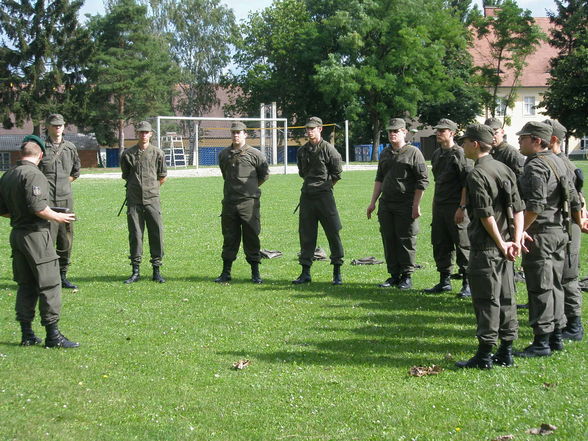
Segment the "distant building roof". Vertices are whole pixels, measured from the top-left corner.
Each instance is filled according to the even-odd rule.
[[[79,134],[65,134],[64,139],[71,142],[76,146],[78,150],[90,150],[98,148],[98,144],[95,138]],[[9,135],[0,135],[0,151],[18,151],[20,148],[21,142],[23,138],[23,134],[14,135],[13,133]]]

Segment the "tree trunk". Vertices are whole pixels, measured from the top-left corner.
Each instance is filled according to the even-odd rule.
[[[380,142],[381,126],[380,117],[374,118],[372,134],[372,155],[371,159],[373,162],[378,161],[378,153]]]
[[[118,121],[118,136],[119,158],[121,157],[124,150],[124,142],[125,140],[124,135],[124,131],[125,121],[122,117],[124,114],[124,110],[125,104],[124,97],[120,97],[118,110],[121,117]]]

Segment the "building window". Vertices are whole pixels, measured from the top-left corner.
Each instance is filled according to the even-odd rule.
[[[10,153],[8,152],[0,152],[0,170],[7,170],[11,167],[10,160]]]
[[[588,134],[580,139],[580,149],[583,150],[588,150]]]
[[[497,102],[495,110],[495,116],[498,117],[502,117],[506,115],[507,106],[506,99],[503,97],[498,97],[496,98]]]
[[[525,96],[523,102],[523,116],[531,116],[535,115],[535,97],[533,96]]]

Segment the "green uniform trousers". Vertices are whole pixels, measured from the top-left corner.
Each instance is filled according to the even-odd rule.
[[[380,200],[378,208],[378,217],[384,252],[388,273],[393,277],[405,274],[411,274],[414,272],[416,263],[416,250],[417,236],[419,229],[419,220],[412,218],[412,204],[405,206],[387,203]]]
[[[163,250],[163,225],[159,199],[148,205],[134,204],[129,204],[127,210],[127,218],[129,234],[130,258],[132,264],[140,264],[142,260],[144,230],[146,225],[147,227],[151,259],[150,260],[153,266],[161,266],[164,253]]]
[[[16,301],[16,320],[20,322],[32,322],[35,316],[35,308],[38,300],[41,320],[43,326],[55,323],[59,320],[61,308],[61,281],[59,271],[58,257],[55,251],[49,229],[45,228],[38,231],[32,231],[21,229],[13,229],[10,235],[10,242],[12,250],[13,277],[18,286]]]
[[[576,317],[580,317],[582,308],[582,292],[579,286],[578,280],[579,276],[579,258],[581,239],[581,232],[580,227],[576,224],[572,222],[571,229],[571,241],[569,244],[569,255],[567,249],[565,250],[564,263],[564,267],[562,275],[562,284],[564,292],[564,313],[567,318]]]
[[[562,285],[562,273],[564,265],[564,248],[567,241],[567,236],[561,228],[546,228],[543,232],[531,234],[534,242],[527,242],[528,253],[523,253],[522,264],[525,276],[529,300],[529,320],[535,335],[552,333],[556,329],[563,329],[566,324],[566,318],[564,314],[564,295]]]
[[[223,203],[221,217],[221,226],[223,238],[223,246],[221,255],[223,260],[232,261],[236,259],[242,236],[243,240],[243,247],[247,262],[260,262],[261,258],[260,249],[260,242],[259,235],[261,231],[260,216],[260,200],[256,198],[250,198],[237,202]]]
[[[67,270],[70,264],[73,241],[73,234],[74,230],[73,223],[66,223],[60,224],[56,222],[51,222],[51,236],[56,247],[56,251],[59,257],[59,264],[60,270],[68,271]],[[68,208],[73,212],[73,198],[55,201],[54,207]]]
[[[311,266],[316,247],[318,232],[318,223],[320,222],[329,244],[331,265],[339,265],[343,264],[344,251],[339,232],[342,228],[333,193],[330,191],[310,195],[301,193],[299,215],[299,236],[301,251],[299,258],[299,264],[304,265]]]
[[[469,218],[464,213],[464,221],[457,225],[454,220],[455,213],[458,207],[452,204],[446,205],[433,204],[431,231],[431,240],[433,247],[433,255],[436,263],[437,271],[441,273],[450,273],[452,270],[452,262],[455,255],[456,263],[461,273],[466,271],[468,264],[470,249],[470,244],[467,231],[467,226],[469,222]]]
[[[509,341],[515,340],[518,335],[518,326],[515,293],[514,270],[513,262],[507,261],[497,248],[488,250],[471,250],[467,274],[471,289],[473,306],[477,321],[477,338],[482,343],[495,345],[498,339]]]

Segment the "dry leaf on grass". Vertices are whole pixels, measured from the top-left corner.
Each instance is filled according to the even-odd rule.
[[[558,383],[549,383],[545,382],[544,384],[543,382],[543,387],[547,389],[552,388],[553,388],[558,385],[556,384]]]
[[[493,439],[492,441],[508,441],[513,440],[515,439],[514,435],[510,434],[509,435],[505,435],[501,436],[498,437]]]
[[[246,367],[250,366],[251,363],[250,360],[247,360],[243,359],[233,363],[233,368],[236,370],[241,370],[245,368]]]
[[[409,375],[413,376],[420,377],[428,375],[436,375],[443,371],[442,367],[435,365],[429,366],[431,367],[415,366],[411,367],[409,371]]]
[[[553,433],[557,428],[556,426],[549,424],[544,424],[546,423],[542,424],[540,428],[534,428],[526,430],[526,434],[527,433],[534,435],[549,435]]]

